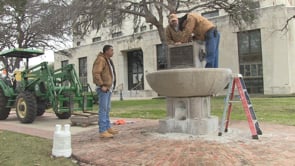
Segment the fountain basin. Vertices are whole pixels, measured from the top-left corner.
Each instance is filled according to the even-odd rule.
[[[146,77],[147,80],[152,89],[158,93],[159,95],[173,97],[197,97],[210,96],[219,92],[223,90],[229,82],[231,78],[232,72],[230,69],[222,68],[184,68],[182,69],[176,69],[162,70],[147,74]]]

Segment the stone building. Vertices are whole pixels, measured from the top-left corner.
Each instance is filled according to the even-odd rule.
[[[270,95],[286,95],[295,93],[295,20],[291,20],[286,29],[282,30],[288,19],[295,14],[295,0],[258,0],[256,7],[258,18],[254,24],[240,31],[229,23],[229,17],[222,11],[205,11],[200,13],[215,23],[221,34],[219,60],[219,67],[224,68],[229,68],[235,73],[241,73],[244,77],[245,82],[249,92]],[[163,54],[162,47],[157,30],[153,25],[145,24],[136,29],[132,28],[132,24],[131,20],[126,20],[121,28],[115,26],[105,27],[96,33],[96,29],[83,39],[74,38],[73,43],[73,48],[69,49],[72,55],[71,57],[61,56],[57,51],[55,54],[55,69],[69,63],[73,63],[83,84],[89,83],[93,91],[96,87],[92,82],[92,66],[98,52],[102,50],[103,45],[110,44],[114,47],[115,54],[113,58],[115,64],[117,75],[117,88],[114,95],[118,95],[119,90],[122,89],[123,97],[149,97],[158,95],[150,88],[145,78],[146,73],[156,71],[162,69],[163,65]]]

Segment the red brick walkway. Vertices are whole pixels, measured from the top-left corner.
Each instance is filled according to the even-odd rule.
[[[165,135],[156,133],[158,121],[146,120],[140,120],[133,123],[116,127],[122,131],[113,139],[100,139],[96,129],[73,136],[72,141],[73,155],[81,161],[87,163],[86,165],[117,165],[121,166],[144,165],[154,165],[158,166],[173,165],[177,166],[204,165],[208,166],[223,165],[227,166],[232,165],[236,166],[239,165],[295,165],[295,127],[263,123],[260,124],[263,134],[258,140],[251,139],[251,134],[248,128],[247,122],[232,122],[229,132],[220,137],[215,135],[203,137],[196,137],[188,135],[176,134],[167,134]]]
[[[208,136],[195,136],[180,134],[161,134],[157,133],[158,120],[150,120],[134,119],[135,123],[118,126],[114,126],[121,131],[114,139],[100,139],[98,134],[96,125],[85,128],[71,128],[77,132],[72,132],[72,146],[73,156],[81,161],[80,165],[85,166],[94,165],[129,166],[142,165],[163,166],[167,165],[184,166],[198,165],[213,166],[217,165],[234,166],[255,165],[262,166],[266,165],[275,166],[279,165],[284,166],[295,165],[295,127],[265,123],[259,123],[264,135],[259,136],[259,140],[253,140],[246,121],[231,122],[229,132],[220,137],[216,134]],[[32,124],[28,125],[20,124],[14,116],[10,116],[6,121],[0,121],[0,130],[8,130],[52,139],[53,131],[55,123],[68,123],[68,121],[62,121],[58,120],[55,122],[56,118],[50,114],[46,114],[45,116],[38,119]]]

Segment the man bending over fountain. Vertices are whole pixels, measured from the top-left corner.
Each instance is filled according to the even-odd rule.
[[[205,68],[217,68],[218,66],[219,46],[220,34],[217,30],[216,26],[206,18],[196,13],[189,13],[178,19],[177,14],[169,14],[169,24],[166,29],[166,39],[168,44],[177,44],[190,42],[193,40],[200,40],[206,42],[206,60],[207,62]]]

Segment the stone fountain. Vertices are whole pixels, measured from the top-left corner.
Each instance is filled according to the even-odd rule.
[[[163,133],[186,133],[196,135],[204,135],[217,132],[218,126],[218,117],[212,116],[211,113],[210,97],[213,95],[218,93],[224,89],[229,82],[232,74],[231,69],[219,68],[203,68],[205,63],[200,60],[198,53],[202,53],[200,45],[195,42],[176,46],[169,46],[168,65],[168,69],[146,74],[147,80],[152,89],[162,96],[166,96],[167,110],[167,118],[159,121],[159,131]],[[170,51],[174,49],[174,53]],[[187,49],[182,51],[182,48]],[[186,66],[183,62],[187,63]],[[192,61],[186,60],[191,59]]]

